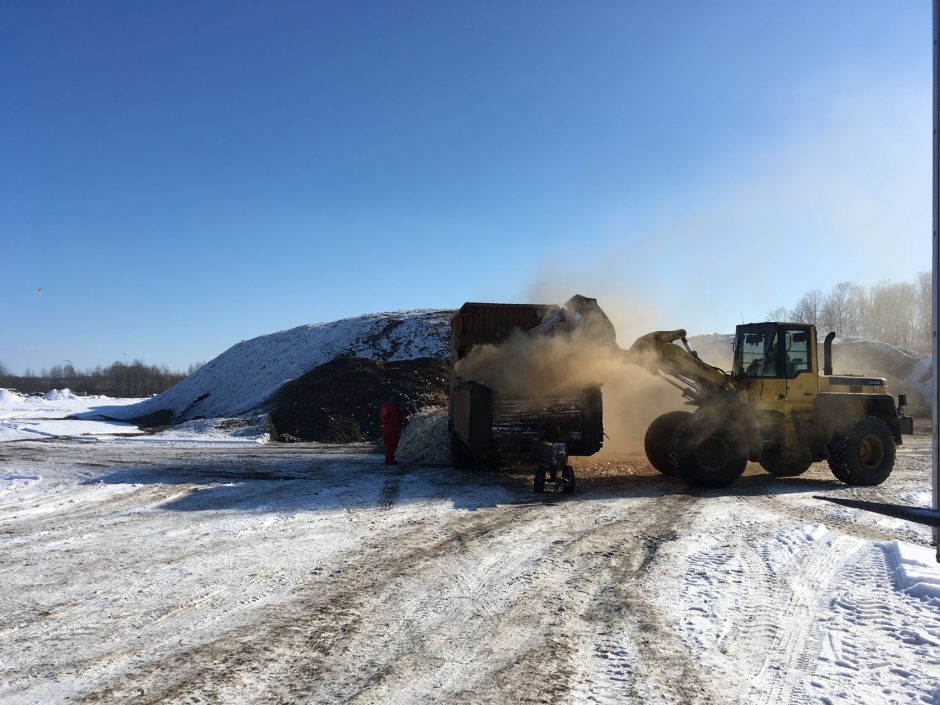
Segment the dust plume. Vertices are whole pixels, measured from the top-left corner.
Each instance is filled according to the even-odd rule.
[[[459,377],[480,382],[504,397],[536,398],[566,396],[593,385],[602,385],[605,438],[603,456],[643,453],[643,439],[650,422],[660,414],[682,407],[683,401],[678,390],[629,359],[622,348],[618,346],[609,327],[594,325],[589,321],[573,330],[544,335],[517,330],[499,344],[477,345],[467,356],[456,363],[454,370]]]

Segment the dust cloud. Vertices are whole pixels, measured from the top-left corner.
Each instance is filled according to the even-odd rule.
[[[585,324],[571,330],[545,335],[517,330],[498,345],[480,344],[454,366],[457,376],[485,384],[501,396],[529,398],[563,397],[593,385],[602,385],[605,439],[602,457],[643,453],[643,439],[650,422],[663,412],[683,408],[683,400],[678,390],[640,365],[631,361],[615,340],[609,325],[595,325],[589,318]],[[621,319],[629,307],[621,306],[616,308]],[[601,307],[608,313],[609,306],[605,303]]]

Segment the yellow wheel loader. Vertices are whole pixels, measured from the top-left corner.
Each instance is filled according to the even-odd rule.
[[[831,343],[836,333],[829,333],[823,345],[823,370],[819,373],[816,326],[797,323],[766,322],[740,325],[736,330],[732,371],[728,372],[702,361],[688,343],[685,330],[659,331],[640,337],[625,354],[629,361],[641,365],[678,387],[691,405],[697,407],[693,412],[673,411],[655,419],[646,431],[645,448],[650,463],[663,474],[677,474],[692,485],[711,487],[727,486],[742,474],[749,460],[759,462],[765,470],[776,476],[802,475],[815,461],[827,460],[834,477],[850,485],[879,485],[890,475],[903,434],[913,433],[913,418],[903,414],[906,397],[900,394],[897,404],[887,391],[885,379],[832,375]]]

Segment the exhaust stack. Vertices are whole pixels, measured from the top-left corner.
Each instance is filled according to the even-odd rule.
[[[827,335],[824,341],[824,376],[830,376],[833,374],[832,361],[832,342],[836,334],[833,330],[827,334]]]

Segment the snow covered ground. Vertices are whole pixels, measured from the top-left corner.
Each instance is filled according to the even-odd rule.
[[[940,576],[925,527],[812,499],[817,494],[926,505],[929,501],[930,436],[919,435],[900,448],[896,470],[881,488],[851,489],[834,481],[823,463],[798,479],[774,479],[754,467],[731,489],[695,492],[652,472],[641,458],[581,462],[578,494],[534,496],[526,474],[482,473],[406,464],[388,469],[368,447],[262,444],[249,426],[195,421],[172,437],[144,436],[32,437],[0,443],[0,695],[2,703],[364,703],[559,702],[582,703],[940,703]],[[37,402],[6,401],[3,423],[36,413]]]
[[[0,441],[5,441],[45,437],[76,436],[141,432],[136,426],[126,423],[103,420],[68,420],[69,416],[76,414],[88,414],[100,407],[118,408],[139,403],[141,399],[115,399],[101,396],[91,397],[79,397],[67,390],[52,390],[41,396],[23,395],[0,387]]]
[[[135,425],[104,417],[117,411],[135,406],[146,400],[130,398],[119,399],[103,396],[76,396],[68,390],[52,390],[41,396],[24,395],[5,389],[0,389],[0,442],[34,439],[71,438],[77,440],[89,440],[90,436],[120,436],[139,444],[159,445],[197,442],[203,445],[211,443],[257,444],[270,441],[265,425],[267,418],[264,414],[252,417],[200,419],[182,423],[157,433],[146,433]]]

